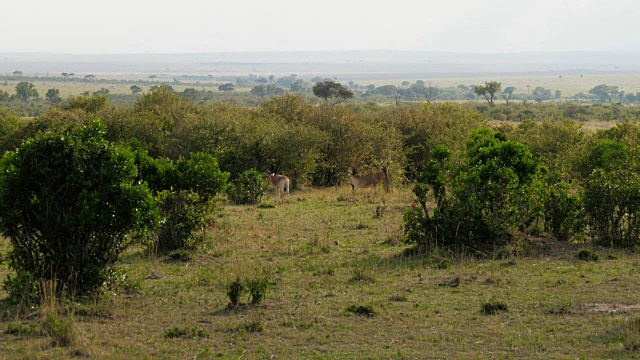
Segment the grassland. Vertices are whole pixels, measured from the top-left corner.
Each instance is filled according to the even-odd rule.
[[[344,83],[351,81],[361,85],[372,84],[378,87],[385,85],[393,85],[400,86],[403,81],[410,81],[423,80],[441,88],[455,87],[461,84],[470,85],[482,84],[486,81],[499,81],[503,87],[513,86],[517,89],[514,94],[527,94],[537,87],[542,87],[551,91],[560,90],[563,97],[569,97],[581,93],[586,93],[594,87],[600,84],[605,84],[611,86],[618,86],[620,90],[630,93],[640,92],[640,73],[589,73],[582,75],[578,74],[552,75],[547,73],[536,75],[514,75],[504,74],[467,76],[463,74],[458,77],[443,77],[438,75],[434,78],[421,78],[409,79],[405,76],[401,77],[392,73],[383,73],[363,74],[346,74],[338,74],[338,81]],[[130,86],[137,81],[143,82],[149,82],[148,74],[114,74],[98,74],[97,78],[101,80],[113,80],[115,83],[75,81],[71,79],[57,81],[31,80],[40,95],[44,97],[48,89],[54,88],[60,90],[60,95],[64,100],[69,96],[76,96],[86,91],[92,93],[104,88],[108,89],[110,94],[131,94]],[[155,83],[169,83],[176,91],[181,92],[186,88],[193,87],[197,89],[217,92],[218,86],[227,81],[188,81],[181,83],[175,83],[171,74],[165,74],[160,78],[154,79]],[[19,81],[0,81],[0,90],[6,91],[11,94],[15,93],[15,87]],[[258,74],[267,77],[272,74],[277,78],[283,76],[288,76],[290,73]],[[313,77],[324,74],[299,74],[308,81]],[[224,73],[225,76],[237,76],[244,77],[249,75],[244,73],[232,74]],[[251,88],[236,87],[236,92],[248,92]],[[149,86],[141,85],[143,91],[148,91]],[[132,82],[128,84],[117,83],[124,80]]]
[[[519,245],[478,258],[470,252],[448,261],[438,254],[428,257],[413,255],[402,242],[402,214],[412,201],[411,190],[399,187],[386,194],[381,191],[376,199],[362,193],[352,200],[348,187],[293,191],[287,203],[274,205],[273,197],[267,196],[260,207],[222,204],[206,246],[180,260],[148,253],[142,248],[129,249],[118,264],[140,288],[132,293],[111,292],[83,304],[63,305],[65,316],[73,325],[73,340],[69,346],[53,346],[50,335],[15,335],[16,324],[38,327],[42,317],[36,308],[29,316],[18,317],[5,315],[0,324],[0,357],[4,359],[62,359],[74,356],[107,359],[213,359],[328,359],[365,358],[369,359],[570,358],[633,358],[639,356],[640,334],[638,327],[640,258],[637,253],[590,247],[601,257],[599,261],[580,261],[575,255],[587,246],[554,242],[543,237],[525,240]],[[245,296],[236,308],[229,308],[228,285],[234,280],[267,277],[272,284],[264,302],[249,305]],[[4,279],[9,271],[4,263],[0,268],[0,278]],[[6,252],[8,240],[1,246]]]

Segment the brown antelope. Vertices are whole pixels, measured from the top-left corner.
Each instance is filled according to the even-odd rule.
[[[388,187],[388,170],[386,166],[383,166],[381,172],[371,172],[364,174],[352,175],[350,178],[350,182],[352,189],[352,193],[355,197],[356,191],[360,188],[364,188],[373,187],[373,195],[375,198],[376,189],[378,184],[383,178]]]
[[[290,179],[286,176],[268,172],[264,174],[268,179],[270,184],[275,188],[275,200],[277,203],[278,197],[282,196],[282,201],[284,201],[285,194],[289,194]]]

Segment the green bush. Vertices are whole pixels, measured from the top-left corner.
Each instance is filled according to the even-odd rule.
[[[20,144],[22,140],[22,129],[24,121],[21,120],[19,116],[9,109],[5,108],[0,108],[0,154],[3,154],[7,151],[15,150]]]
[[[42,133],[24,142],[18,151],[6,153],[0,162],[0,229],[10,240],[13,248],[10,258],[10,266],[18,273],[25,272],[37,279],[57,279],[58,290],[63,288],[77,295],[95,291],[101,287],[107,276],[107,270],[129,243],[127,235],[134,229],[141,230],[149,227],[157,221],[157,209],[146,184],[134,182],[137,172],[133,154],[123,147],[115,146],[104,140],[105,127],[97,121],[87,127],[70,129],[61,134]]]
[[[13,305],[17,305],[21,304],[29,307],[38,304],[40,300],[40,293],[37,280],[33,277],[35,276],[29,272],[19,270],[15,276],[9,275],[7,277],[3,284],[3,288],[8,294],[7,300]]]
[[[603,245],[619,247],[629,247],[637,245],[640,238],[640,147],[630,149],[625,145],[617,142],[603,141],[596,146],[590,156],[595,168],[587,178],[584,191],[584,205],[590,232],[595,243]]]
[[[163,253],[181,249],[195,249],[203,242],[204,236],[203,232],[210,216],[209,207],[203,202],[198,194],[187,190],[179,191],[174,191],[166,190],[159,193],[157,199],[160,211],[161,217],[160,225],[158,229],[155,245],[155,249],[159,252]]]
[[[394,109],[388,116],[388,120],[403,138],[403,154],[406,158],[406,176],[411,180],[417,180],[427,165],[432,159],[431,155],[434,148],[438,146],[444,146],[451,150],[451,162],[456,165],[465,151],[464,144],[472,132],[486,125],[486,121],[481,114],[467,106],[450,103],[443,103],[435,106],[406,107],[399,110]]]
[[[241,296],[245,290],[245,286],[244,286],[239,278],[236,278],[233,282],[229,283],[227,287],[227,294],[230,300],[229,306],[234,307],[238,305]]]
[[[257,279],[252,279],[246,280],[246,288],[248,289],[250,296],[250,302],[253,304],[258,304],[266,299],[267,294],[271,285],[271,283],[267,277]]]
[[[583,202],[579,194],[572,193],[570,184],[566,182],[555,179],[551,179],[545,195],[544,206],[545,210],[544,215],[545,228],[558,240],[563,241],[568,241],[581,233],[585,227]]]
[[[41,322],[41,328],[44,333],[51,337],[56,346],[71,346],[78,338],[75,322],[71,317],[66,317],[56,312],[49,312],[43,315]]]
[[[166,252],[182,249],[194,249],[204,240],[204,231],[213,214],[216,196],[225,191],[229,174],[220,170],[216,159],[212,155],[201,153],[194,153],[187,159],[180,159],[174,163],[165,159],[156,160],[147,155],[145,151],[139,150],[136,154],[136,161],[140,170],[139,176],[142,180],[146,180],[156,196],[160,211],[161,220],[157,232],[157,236],[154,244],[157,251]]]
[[[482,247],[491,246],[510,237],[510,230],[523,231],[539,221],[542,216],[542,188],[540,180],[545,171],[532,156],[524,145],[508,141],[505,136],[487,129],[481,129],[472,133],[467,145],[466,163],[457,168],[450,165],[450,156],[447,147],[436,147],[433,152],[432,159],[426,166],[414,191],[421,206],[407,211],[405,215],[405,241],[426,250],[439,246],[465,246]],[[436,205],[431,214],[426,205],[428,192],[431,187],[436,199]]]
[[[243,171],[238,178],[233,181],[227,192],[230,200],[236,204],[258,204],[267,189],[263,175],[254,169]]]
[[[247,292],[249,293],[250,301],[251,304],[258,304],[265,300],[270,287],[272,284],[268,277],[262,277],[264,278],[247,279],[243,282],[238,278],[227,285],[227,294],[230,300],[229,307],[234,307],[238,305],[240,300],[240,297]]]

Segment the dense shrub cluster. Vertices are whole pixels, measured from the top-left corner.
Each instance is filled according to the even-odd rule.
[[[545,168],[541,167],[524,145],[507,140],[503,134],[483,128],[472,133],[467,144],[466,162],[458,167],[450,165],[450,153],[447,147],[442,146],[435,148],[433,158],[421,175],[420,182],[416,185],[415,192],[422,207],[409,211],[405,216],[407,241],[426,249],[430,249],[437,246],[481,246],[499,243],[513,229],[524,230],[536,222],[541,215],[541,200],[539,196],[539,187]],[[430,214],[427,205],[427,194],[431,187],[436,200],[436,206]]]
[[[251,108],[230,103],[197,104],[166,86],[161,86],[138,97],[130,107],[114,107],[105,94],[73,97],[34,118],[24,120],[8,109],[0,109],[0,150],[7,152],[0,165],[0,223],[3,234],[12,240],[11,266],[18,273],[4,285],[16,299],[33,297],[33,280],[55,277],[60,285],[81,293],[93,291],[103,284],[110,265],[131,241],[146,241],[162,252],[198,246],[215,208],[216,198],[225,192],[234,203],[257,203],[265,189],[261,173],[268,170],[289,175],[294,189],[302,185],[327,186],[345,182],[349,173],[363,172],[388,165],[392,181],[412,181],[419,206],[405,215],[406,241],[427,249],[436,246],[491,246],[511,238],[514,234],[547,232],[561,240],[582,240],[616,246],[634,246],[638,241],[640,190],[640,126],[630,120],[604,131],[587,132],[574,120],[637,118],[635,110],[617,105],[552,105],[518,104],[487,106],[446,103],[381,107],[374,104],[314,104],[302,95],[266,96],[259,105]],[[488,119],[502,118],[519,121],[488,128]]]
[[[406,241],[427,250],[437,246],[457,247],[470,246],[477,248],[495,245],[519,233],[536,234],[544,230],[560,240],[589,240],[598,244],[617,247],[637,246],[640,238],[640,151],[637,134],[640,128],[636,123],[626,122],[591,136],[578,130],[575,125],[564,120],[539,123],[525,122],[516,129],[503,128],[514,139],[521,139],[522,144],[508,139],[504,133],[481,129],[471,134],[462,165],[452,164],[450,150],[444,146],[437,146],[414,188],[415,195],[421,207],[408,211],[405,215]],[[427,205],[432,195],[436,206],[431,210]],[[525,144],[529,145],[536,152],[531,152]]]

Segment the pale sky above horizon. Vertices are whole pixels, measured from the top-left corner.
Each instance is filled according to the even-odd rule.
[[[115,0],[96,2],[81,0],[32,0],[28,2],[11,1],[0,9],[0,52],[37,52],[83,54],[118,53],[193,53],[263,51],[405,50],[491,53],[537,51],[640,51],[640,0],[448,0],[398,0],[394,1],[330,0],[310,2],[295,0],[183,1]]]

